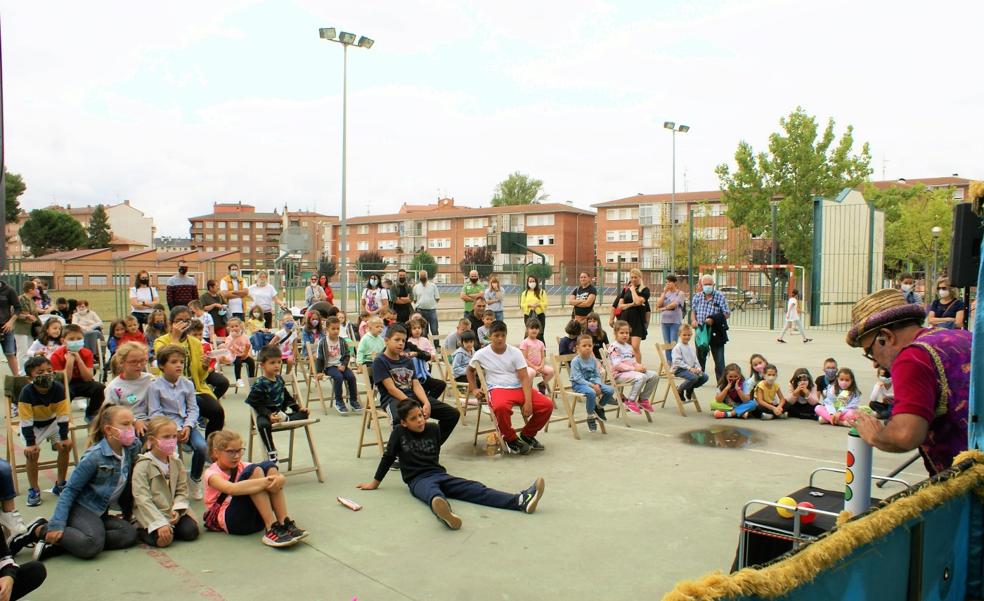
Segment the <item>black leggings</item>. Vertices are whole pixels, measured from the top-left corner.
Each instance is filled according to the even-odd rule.
[[[12,601],[20,599],[24,597],[41,586],[47,577],[46,569],[42,563],[38,561],[31,561],[17,566],[10,598]]]
[[[221,399],[230,387],[230,382],[222,373],[212,371],[214,372],[209,373],[204,382],[211,387],[217,399]]]
[[[254,359],[248,356],[244,359],[239,357],[235,358],[233,363],[234,369],[234,374],[237,381],[241,379],[241,373],[243,364],[247,365],[247,371],[249,378],[255,378],[255,371],[256,367]]]
[[[205,434],[206,440],[209,434],[223,429],[225,417],[224,410],[217,398],[207,394],[196,394],[200,415],[207,420]]]
[[[177,523],[173,525],[173,540],[188,541],[192,541],[197,539],[200,533],[198,525],[189,515],[186,514],[181,516]],[[150,546],[158,546],[158,536],[157,531],[149,532],[141,527],[137,532],[141,542]]]

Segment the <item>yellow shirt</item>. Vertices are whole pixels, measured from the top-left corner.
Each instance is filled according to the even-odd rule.
[[[182,342],[172,340],[170,334],[166,334],[157,338],[154,342],[154,351],[156,356],[160,349],[169,344],[176,344],[183,347],[186,351],[185,374],[193,383],[198,394],[205,394],[214,397],[214,393],[205,381],[208,374],[208,370],[204,362],[204,352],[201,341],[197,338],[189,336]],[[159,369],[155,369],[154,374],[160,375]]]
[[[776,407],[779,403],[778,396],[779,388],[780,388],[778,383],[770,383],[762,379],[756,386],[754,392],[756,400],[760,400]]]
[[[548,301],[546,292],[541,290],[539,296],[534,295],[533,290],[527,289],[521,294],[520,303],[521,309],[524,316],[529,314],[531,310],[530,305],[530,301],[536,301],[540,303],[536,309],[536,313],[541,315],[544,314],[548,307]]]

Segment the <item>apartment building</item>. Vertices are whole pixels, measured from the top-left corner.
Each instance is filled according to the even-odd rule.
[[[587,268],[595,264],[595,213],[563,203],[551,203],[517,206],[491,207],[469,207],[456,205],[454,198],[440,198],[436,204],[420,205],[404,204],[398,213],[357,217],[348,220],[347,260],[352,265],[362,252],[377,251],[390,264],[408,265],[416,253],[423,249],[434,256],[439,266],[438,282],[455,282],[460,280],[459,264],[468,248],[486,246],[498,249],[501,232],[525,232],[527,246],[545,254],[548,263],[553,264],[556,280],[563,265],[566,272]],[[525,260],[517,255],[506,255],[499,252],[496,258],[497,271],[532,259],[532,253]],[[338,255],[338,224],[333,224],[330,244],[332,257]],[[503,283],[511,283],[508,275]]]
[[[144,213],[131,205],[129,199],[122,202],[104,206],[113,236],[110,246],[111,250],[120,252],[151,247],[156,229],[152,218],[146,217]],[[18,258],[29,256],[28,249],[24,246],[19,234],[20,228],[28,217],[28,212],[22,210],[15,221],[5,223],[6,249],[7,257]],[[79,222],[83,228],[88,228],[89,222],[96,207],[93,205],[80,206],[64,205],[50,205],[44,209],[68,214]]]
[[[896,187],[912,187],[918,185],[922,185],[929,189],[946,188],[951,188],[954,202],[961,202],[970,198],[969,191],[969,187],[972,180],[965,178],[961,178],[957,173],[951,176],[941,177],[906,179],[908,178],[899,178],[895,180],[884,180],[868,182],[873,186],[879,189],[884,189]]]

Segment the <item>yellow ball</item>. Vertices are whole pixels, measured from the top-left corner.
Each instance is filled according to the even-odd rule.
[[[795,499],[787,496],[779,499],[777,503],[781,505],[785,505],[790,507],[790,510],[783,507],[776,507],[777,514],[784,518],[792,518],[794,514],[792,508],[796,507],[797,503]]]

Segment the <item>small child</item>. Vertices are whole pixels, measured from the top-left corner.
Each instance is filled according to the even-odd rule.
[[[479,348],[490,343],[489,332],[489,328],[495,319],[495,315],[493,311],[487,309],[483,314],[483,325],[477,329],[478,348]]]
[[[426,352],[430,355],[434,355],[436,351],[432,341],[426,336],[427,326],[427,322],[421,318],[412,318],[408,323],[409,337],[407,342],[413,344],[418,350]]]
[[[54,351],[51,355],[50,361],[54,370],[69,374],[69,397],[84,397],[88,399],[85,409],[85,418],[87,423],[92,421],[105,399],[105,385],[94,378],[94,357],[91,351],[84,347],[84,332],[78,324],[69,324],[65,329],[64,344]]]
[[[776,417],[784,419],[788,417],[786,401],[782,394],[777,380],[778,370],[775,365],[767,364],[764,371],[764,379],[755,386],[754,397],[759,409],[761,419],[770,420]]]
[[[751,397],[754,397],[754,390],[756,385],[764,379],[764,372],[768,362],[764,356],[758,353],[753,353],[749,358],[750,375],[744,382],[745,393]]]
[[[463,318],[458,321],[455,331],[450,333],[445,339],[444,346],[450,352],[452,352],[461,345],[461,336],[464,332],[472,330],[470,322],[467,318]]]
[[[50,318],[44,325],[39,334],[37,339],[32,342],[27,351],[27,356],[43,356],[49,359],[57,348],[62,345],[63,329],[63,325],[60,319],[54,318]]]
[[[595,357],[600,359],[603,347],[609,344],[609,339],[606,332],[601,325],[601,321],[599,315],[595,312],[591,312],[585,319],[585,333],[592,336],[594,343],[593,347]]]
[[[643,411],[652,412],[653,408],[650,400],[655,393],[658,382],[658,374],[651,370],[647,370],[644,365],[636,361],[634,351],[630,343],[631,327],[625,320],[617,320],[615,326],[616,342],[609,348],[609,359],[614,375],[616,383],[624,383],[631,382],[632,386],[624,401],[626,408],[639,415]],[[597,344],[597,338],[592,335],[593,343]],[[588,315],[588,325],[591,326],[591,316]]]
[[[347,321],[347,316],[345,312],[339,310],[335,315],[339,320],[341,337],[347,341],[354,343],[358,341],[359,337],[356,326],[353,324]]]
[[[527,370],[531,381],[538,373],[541,377],[541,382],[536,385],[541,394],[545,394],[549,383],[554,374],[554,369],[545,363],[545,345],[541,339],[541,324],[538,318],[532,317],[526,321],[526,338],[517,346],[523,353],[527,362]]]
[[[153,353],[154,341],[159,337],[166,334],[167,322],[167,317],[164,309],[156,309],[151,312],[144,330],[144,334],[147,342],[146,345],[148,348],[150,361],[154,359]]]
[[[38,479],[38,468],[41,444],[49,440],[58,448],[57,479],[52,491],[57,497],[65,489],[69,455],[73,445],[69,437],[69,430],[71,410],[63,385],[55,377],[51,362],[41,354],[27,358],[25,373],[32,381],[21,389],[18,404],[18,413],[25,446],[26,469],[30,486],[27,497],[27,506],[38,507],[42,502]]]
[[[109,352],[109,357],[107,357],[107,365],[120,344],[122,339],[127,334],[126,325],[122,320],[116,320],[111,323],[109,330],[110,333],[107,339],[107,349]]]
[[[365,335],[368,330],[369,326],[369,322],[370,316],[368,312],[360,312],[358,323],[356,328],[357,332],[357,337],[356,335],[355,340],[361,340],[361,337]]]
[[[208,449],[213,462],[206,474],[205,514],[202,520],[210,530],[222,531],[236,535],[244,535],[264,531],[262,542],[270,547],[287,547],[295,544],[309,534],[288,517],[284,488],[287,478],[280,474],[274,461],[266,461],[256,464],[246,464],[241,460],[244,451],[242,438],[236,433],[229,430],[218,430],[208,437]]]
[[[306,350],[308,344],[317,345],[324,334],[320,313],[316,311],[310,311],[305,314],[304,325],[302,332],[302,354],[306,355]]]
[[[579,336],[583,333],[584,329],[581,322],[571,319],[565,327],[565,332],[566,336],[559,339],[558,350],[558,355],[566,355],[576,353],[576,342]]]
[[[799,291],[794,288],[789,295],[785,317],[785,325],[777,341],[781,343],[785,343],[784,338],[786,333],[794,328],[800,332],[804,343],[812,342],[812,339],[807,337],[800,318],[799,295]]]
[[[341,336],[341,325],[338,317],[328,317],[327,322],[327,333],[322,338],[319,344],[316,359],[317,378],[321,379],[326,374],[332,379],[336,409],[339,414],[347,414],[349,410],[345,405],[342,389],[343,382],[348,387],[349,397],[349,406],[352,411],[362,411],[358,398],[357,380],[350,366],[351,357],[347,343]]]
[[[429,362],[435,351],[433,344],[424,334],[426,330],[426,322],[420,318],[411,318],[407,323],[408,337],[406,343],[406,352],[412,356],[416,375],[423,385],[427,388],[427,381],[431,379]],[[431,394],[436,398],[442,398],[445,387],[440,387],[440,392]],[[426,357],[417,355],[422,352]],[[442,383],[444,381],[436,380]]]
[[[374,490],[378,488],[390,467],[398,460],[402,477],[413,495],[428,505],[436,518],[449,529],[458,530],[462,524],[461,518],[452,512],[448,498],[457,499],[485,506],[534,513],[545,488],[543,477],[537,479],[530,487],[518,493],[508,493],[491,489],[481,483],[451,476],[439,462],[439,458],[442,436],[439,425],[428,422],[419,403],[413,399],[404,399],[398,402],[396,412],[400,420],[398,426],[394,427],[385,451],[372,481],[356,485],[361,490]]]
[[[755,412],[757,404],[744,390],[744,378],[740,368],[737,364],[733,363],[725,367],[723,376],[718,382],[718,392],[710,405],[716,419],[738,417],[746,419]]]
[[[819,402],[819,397],[810,373],[807,369],[802,367],[795,370],[791,379],[788,391],[787,410],[790,416],[803,419],[812,419],[816,417],[815,408]]]
[[[822,403],[817,405],[815,410],[820,424],[830,423],[828,424],[851,427],[857,416],[857,411],[860,401],[860,393],[852,370],[845,367],[838,370],[836,378],[836,384],[831,384],[825,391]]]
[[[282,361],[287,367],[287,373],[290,373],[295,361],[293,350],[293,344],[297,336],[297,332],[295,329],[295,323],[292,314],[288,313],[284,313],[280,320],[281,324],[281,329],[275,333],[273,338],[270,342],[271,345],[279,345]]]
[[[279,348],[273,345],[268,345],[259,351],[257,356],[261,374],[253,383],[245,401],[255,412],[256,429],[268,452],[268,459],[277,462],[278,456],[272,436],[272,425],[284,421],[307,419],[308,411],[300,406],[287,390],[283,378],[279,375],[283,359]],[[285,413],[290,409],[290,414]]]
[[[183,338],[192,337],[200,339],[203,355],[208,361],[207,371],[210,373],[215,371],[218,360],[212,356],[213,349],[211,344],[202,338],[204,331],[204,324],[196,318],[192,318],[184,334]],[[224,358],[226,364],[231,363],[231,356],[227,353]]]
[[[249,335],[252,348],[257,349],[267,345],[273,339],[273,334],[265,325],[265,317],[262,308],[254,306],[250,311],[245,324],[246,333]]]
[[[888,419],[891,415],[894,402],[894,391],[892,385],[892,380],[889,372],[883,368],[877,367],[876,374],[877,379],[871,394],[869,404],[870,408],[875,412],[876,417],[883,420]]]
[[[817,377],[815,381],[815,385],[819,395],[823,395],[827,388],[836,383],[838,369],[838,365],[836,359],[829,357],[824,360],[822,374]]]
[[[199,537],[199,526],[189,511],[188,480],[182,461],[177,455],[178,433],[176,424],[164,416],[156,416],[147,423],[147,445],[149,450],[138,457],[133,468],[132,486],[134,517],[138,525],[137,535],[142,542],[153,547],[168,547],[174,540],[193,541]]]
[[[361,365],[370,365],[372,361],[372,356],[381,353],[385,348],[385,343],[382,337],[383,327],[383,322],[381,318],[375,316],[368,319],[369,329],[362,336],[359,342],[357,350],[357,363]],[[371,368],[369,371],[371,376]]]
[[[681,397],[691,400],[695,398],[694,389],[701,386],[707,382],[709,377],[700,367],[695,350],[690,344],[693,334],[693,328],[688,324],[684,323],[679,327],[677,344],[673,348],[671,353],[672,361],[672,368],[675,376],[685,380],[677,387]]]
[[[593,338],[589,335],[581,335],[577,340],[577,355],[570,363],[570,379],[574,392],[584,395],[588,429],[592,432],[597,432],[597,425],[595,417],[607,422],[605,411],[603,405],[616,403],[613,397],[615,389],[610,385],[604,383],[601,375],[602,371],[601,362],[593,356]]]
[[[149,417],[149,390],[154,380],[153,376],[145,371],[148,363],[148,351],[146,347],[136,342],[130,342],[119,347],[113,361],[113,371],[115,378],[106,385],[106,403],[128,407],[134,414],[134,426],[138,437],[142,437],[145,433],[146,423]]]
[[[138,342],[145,345],[147,344],[147,340],[144,334],[141,330],[139,321],[131,315],[124,318],[123,320],[126,330],[125,334],[117,340],[121,344],[127,342]]]
[[[236,386],[241,389],[245,384],[241,377],[242,373],[242,366],[246,364],[248,377],[251,379],[255,377],[256,365],[251,355],[252,345],[244,330],[243,322],[237,318],[231,318],[227,323],[227,336],[221,347],[228,350],[233,358],[234,375],[236,379]]]
[[[193,300],[188,303],[188,308],[192,311],[194,318],[200,321],[203,325],[203,329],[201,338],[203,342],[213,342],[212,338],[212,334],[214,330],[214,320],[210,313],[204,311],[200,300]]]
[[[191,380],[183,376],[187,357],[183,347],[175,344],[162,346],[158,353],[158,367],[162,375],[154,380],[148,392],[149,417],[163,416],[174,422],[178,431],[178,443],[189,445],[193,451],[189,483],[189,495],[194,500],[201,500],[203,494],[201,481],[207,454],[207,446],[204,438],[198,428],[200,412],[194,385]]]
[[[477,338],[471,331],[465,331],[461,337],[461,346],[456,349],[452,356],[452,374],[456,382],[467,383],[467,368],[471,361],[474,354]]]

